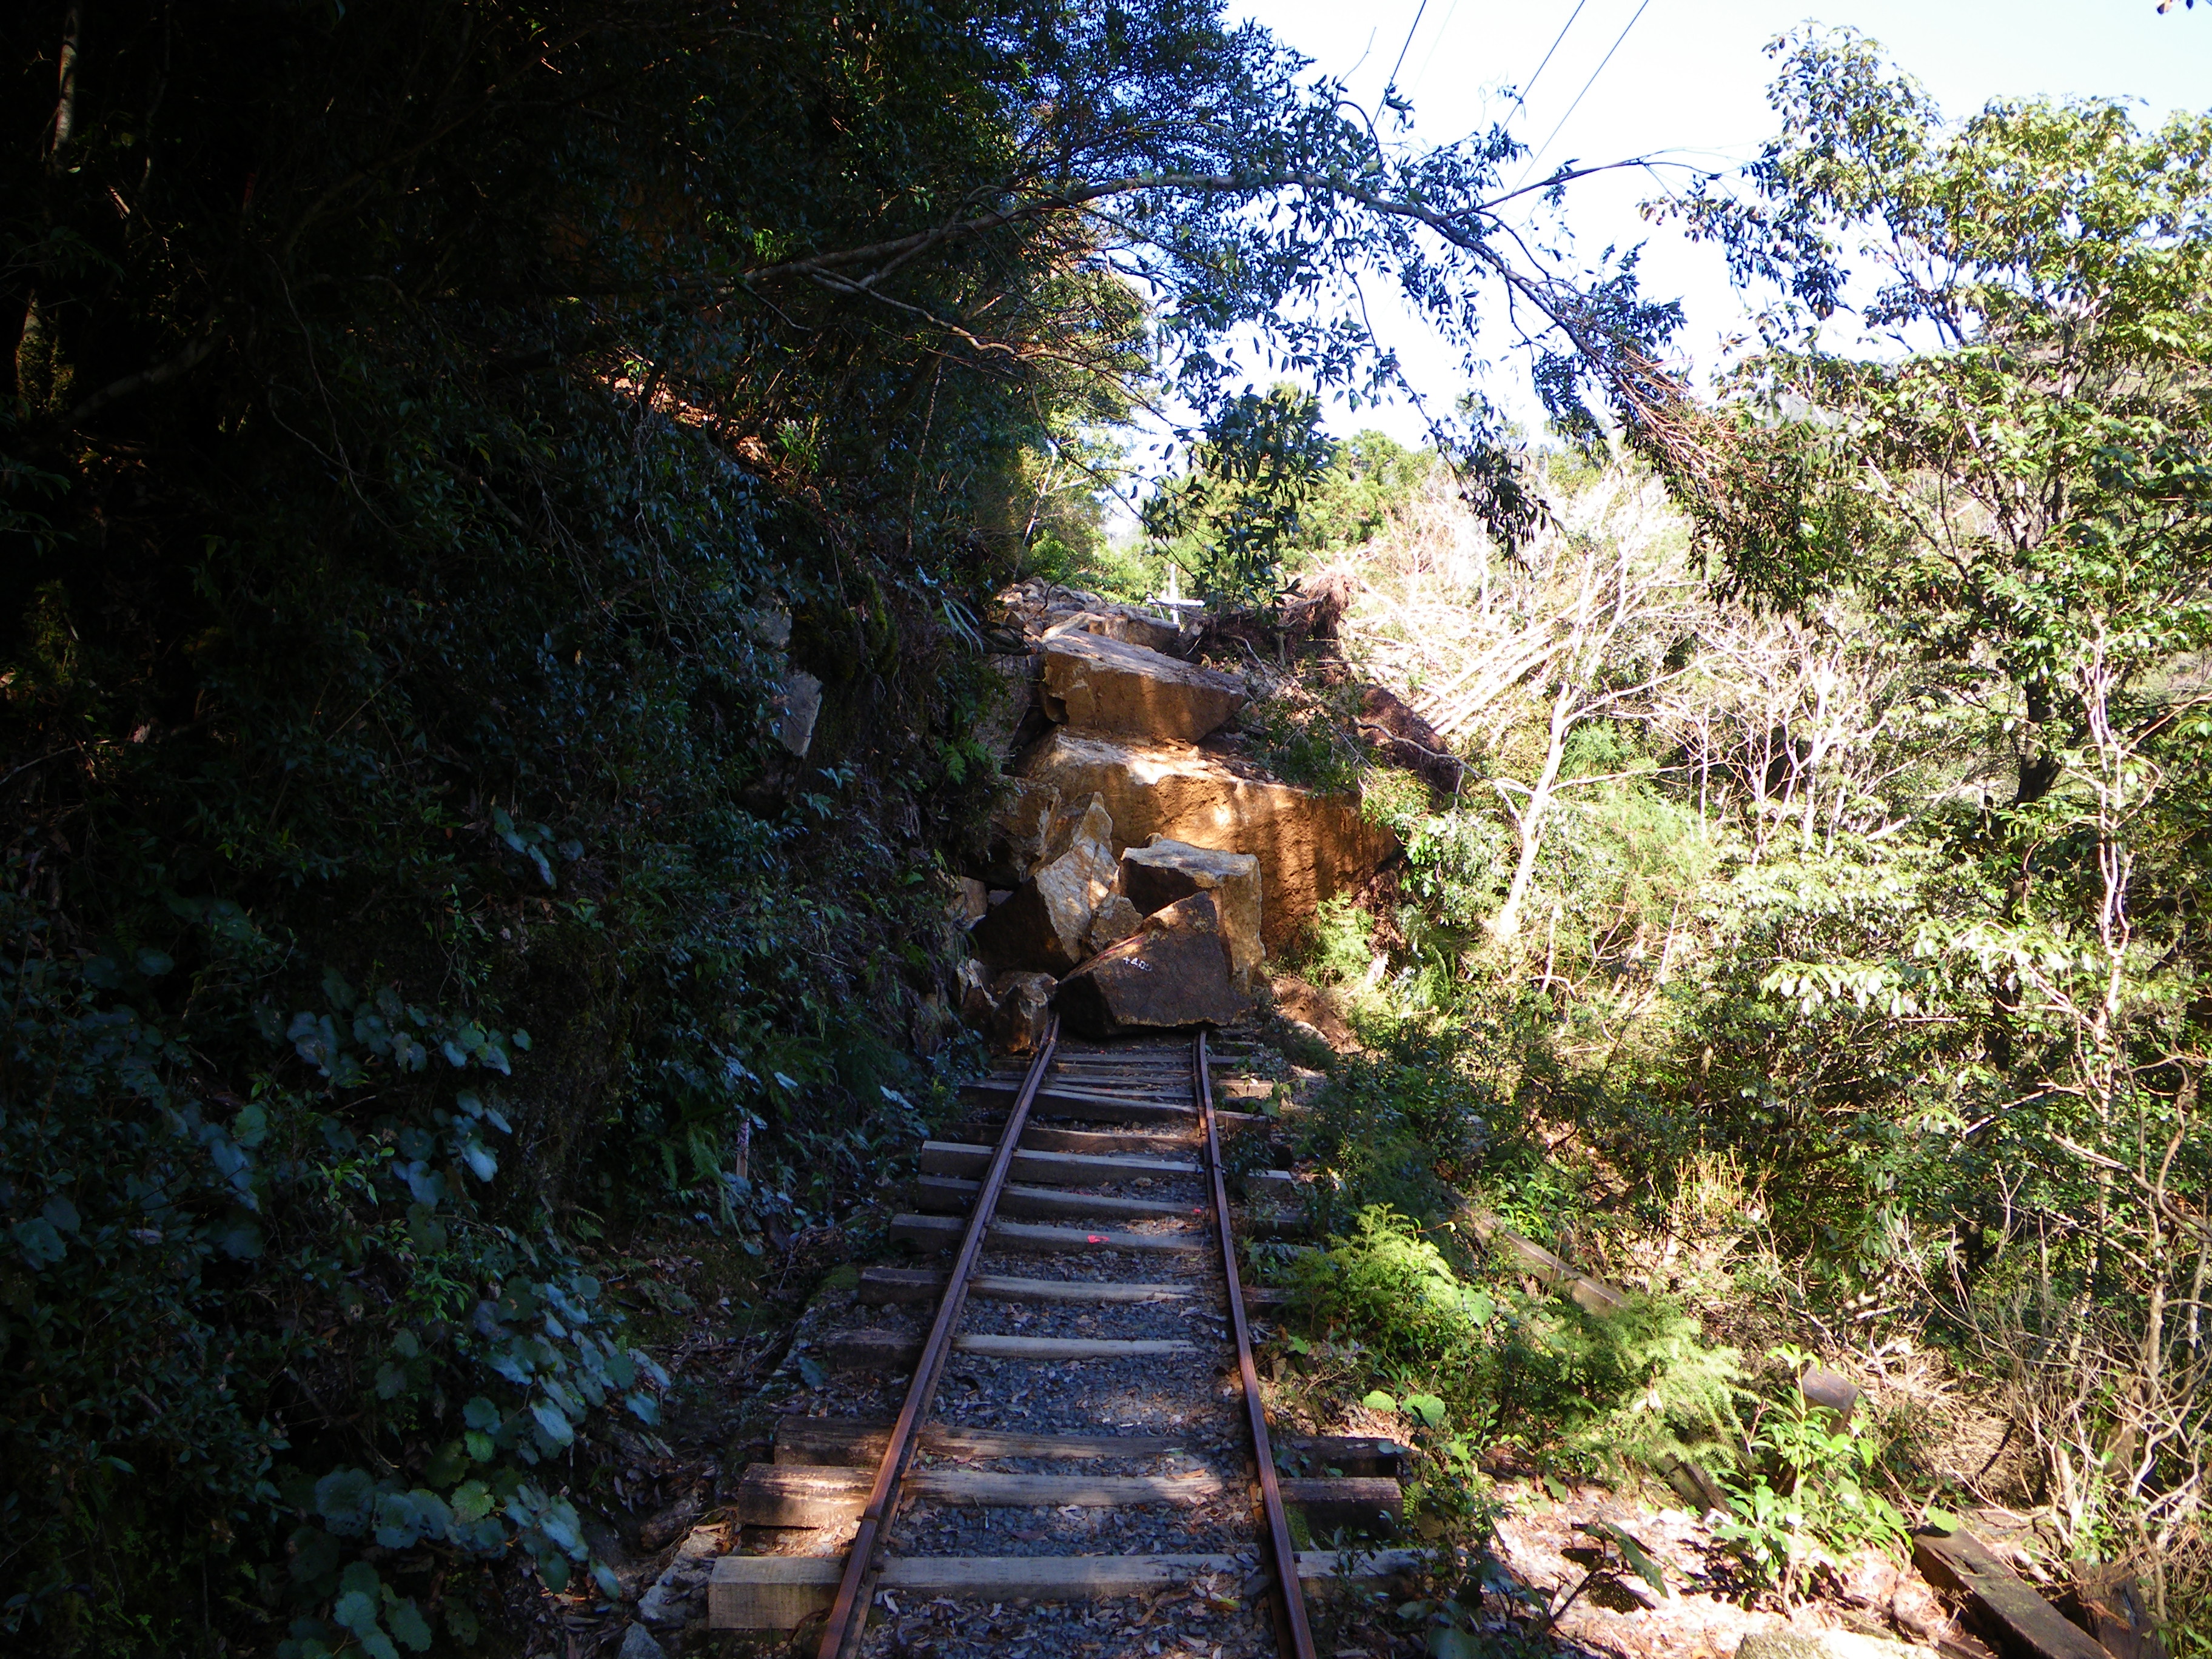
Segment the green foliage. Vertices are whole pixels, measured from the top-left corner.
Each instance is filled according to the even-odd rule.
[[[1811,1406],[1796,1387],[1784,1401],[1761,1412],[1742,1478],[1729,1492],[1732,1514],[1715,1523],[1715,1534],[1758,1582],[1778,1588],[1786,1601],[1807,1570],[1869,1547],[1895,1552],[1904,1549],[1908,1540],[1903,1516],[1870,1485],[1878,1447],[1862,1425],[1838,1427],[1827,1408]],[[1771,1354],[1802,1372],[1812,1357],[1786,1346]]]
[[[1359,791],[1369,771],[1367,747],[1358,733],[1358,687],[1348,685],[1313,690],[1289,682],[1251,700],[1239,714],[1239,727],[1249,738],[1253,757],[1283,781],[1329,793]]]
[[[1454,1189],[1472,1184],[1489,1137],[1487,1120],[1494,1106],[1457,1048],[1409,1028],[1383,1037],[1380,1052],[1343,1057],[1313,1109],[1300,1119],[1296,1157],[1313,1175],[1306,1203],[1317,1231],[1334,1232],[1377,1206],[1434,1221],[1450,1213]],[[1365,971],[1369,958],[1359,911],[1346,906],[1323,912],[1324,939],[1337,939],[1346,963]]]
[[[1322,483],[1334,448],[1321,428],[1318,398],[1293,386],[1280,383],[1264,395],[1248,391],[1227,402],[1208,421],[1193,453],[1192,470],[1157,491],[1142,509],[1144,529],[1193,579],[1198,597],[1227,606],[1271,606],[1284,589],[1284,561],[1304,532],[1304,507]]]
[[[1407,449],[1382,432],[1364,429],[1334,445],[1332,458],[1302,507],[1296,544],[1304,553],[1325,553],[1364,546],[1394,520],[1404,514],[1439,461],[1434,451]]]
[[[1483,1282],[1455,1270],[1435,1240],[1397,1212],[1380,1204],[1361,1211],[1326,1249],[1298,1259],[1291,1270],[1300,1310],[1342,1367],[1357,1366],[1401,1390],[1367,1396],[1370,1408],[1401,1410],[1434,1430],[1449,1419],[1462,1432],[1516,1439],[1559,1464],[1624,1472],[1653,1467],[1663,1455],[1724,1438],[1735,1430],[1734,1399],[1741,1376],[1735,1351],[1705,1345],[1698,1322],[1663,1299],[1632,1295],[1623,1308],[1595,1318],[1570,1302],[1520,1290],[1509,1269]]]

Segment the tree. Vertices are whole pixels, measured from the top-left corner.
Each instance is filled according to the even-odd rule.
[[[1954,126],[1856,34],[1792,41],[1773,98],[1784,123],[1736,194],[1711,191],[1692,203],[1692,226],[1724,246],[1741,279],[1779,289],[1763,340],[1697,448],[1664,458],[1739,592],[1801,612],[1833,595],[1917,657],[1929,699],[2014,768],[2011,800],[1936,823],[1944,861],[1856,920],[1840,902],[1820,951],[1775,962],[1764,983],[1818,1020],[1886,1051],[1904,1121],[1954,1141],[1949,1316],[2011,1376],[2016,1418],[2033,1438],[2069,1547],[2093,1535],[2130,1537],[2145,1568],[2164,1562],[2203,1515],[2212,1363],[2202,1324],[2212,1253],[2212,1144],[2199,1105],[2209,1032],[2197,989],[2212,954],[2194,894],[2209,877],[2202,830],[2212,695],[2199,665],[2212,625],[2212,118],[2183,114],[2145,132],[2118,103],[1998,102]],[[1948,1033],[1936,1069],[1916,1031]],[[1853,313],[1872,337],[1847,348],[1842,325]]]
[[[1336,449],[1321,428],[1318,398],[1292,386],[1279,384],[1263,395],[1247,392],[1224,404],[1207,422],[1204,437],[1194,448],[1193,469],[1152,495],[1143,510],[1143,528],[1196,580],[1200,597],[1227,605],[1271,606],[1282,593],[1284,557],[1300,541],[1304,506],[1321,485]]]

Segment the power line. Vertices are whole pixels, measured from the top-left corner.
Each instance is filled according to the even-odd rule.
[[[1418,87],[1425,79],[1429,68],[1432,66],[1435,58],[1455,15],[1459,0],[1453,0],[1453,3],[1448,9],[1421,68],[1417,73],[1413,86],[1407,88],[1407,95],[1410,97],[1413,88]]]
[[[1524,107],[1526,95],[1534,86],[1587,3],[1587,0],[1578,0],[1575,8],[1535,70],[1528,78],[1527,83],[1516,90],[1514,113]],[[1506,118],[1509,124],[1512,117],[1510,112]]]
[[[1528,167],[1516,186],[1524,184],[1600,76],[1650,5],[1652,0],[1643,0],[1638,9],[1553,131],[1533,155]]]
[[[1385,83],[1386,89],[1395,88],[1398,73],[1402,65],[1407,52],[1425,14],[1427,0],[1421,0],[1416,14],[1392,70]]]

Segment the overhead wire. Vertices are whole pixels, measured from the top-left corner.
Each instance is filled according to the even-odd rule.
[[[1544,57],[1524,85],[1516,89],[1514,112],[1517,112],[1525,106],[1525,97],[1534,87],[1589,1],[1578,0],[1577,4]],[[1509,124],[1513,116],[1510,112],[1505,118]]]
[[[1421,0],[1391,73],[1385,82],[1386,90],[1395,88],[1398,72],[1402,67],[1407,54],[1425,11],[1427,0]]]
[[[1652,2],[1643,0],[1636,10],[1551,133],[1532,155],[1528,167],[1516,185],[1516,189],[1526,182],[1587,94]]]

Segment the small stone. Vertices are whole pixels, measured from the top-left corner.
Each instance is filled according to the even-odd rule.
[[[986,1027],[987,1036],[1001,1052],[1016,1055],[1033,1053],[1044,1038],[1055,981],[1049,974],[1015,972],[1000,975],[992,985],[993,1011]]]
[[[665,1650],[643,1623],[633,1621],[626,1628],[618,1652],[617,1659],[669,1659]]]

